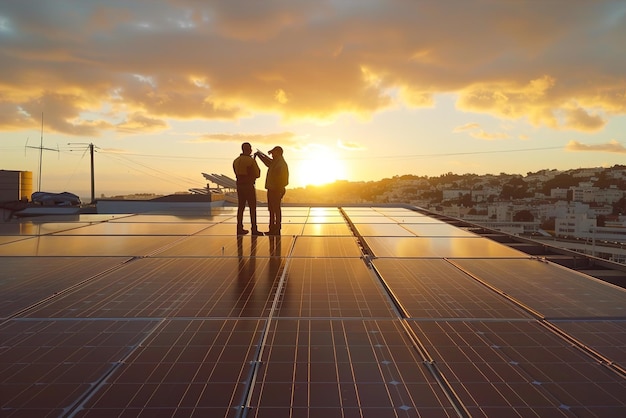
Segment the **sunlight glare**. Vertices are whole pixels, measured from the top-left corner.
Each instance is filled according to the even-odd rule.
[[[310,185],[321,185],[334,182],[341,179],[345,179],[345,168],[343,164],[338,158],[335,153],[327,149],[316,148],[307,152],[303,159],[295,163],[295,173],[298,183],[303,186]]]

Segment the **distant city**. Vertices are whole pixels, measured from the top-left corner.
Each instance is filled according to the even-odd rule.
[[[548,238],[552,237],[571,242],[570,247],[577,247],[589,241],[591,245],[588,252],[621,262],[626,262],[626,255],[621,255],[626,242],[626,165],[618,165],[608,168],[581,168],[562,171],[550,169],[519,175],[501,173],[496,175],[457,174],[449,173],[436,177],[402,175],[371,182],[356,182],[340,181],[324,186],[312,186],[289,190],[284,200],[289,203],[310,203],[336,205],[351,203],[401,203],[414,205],[442,214],[513,234]],[[610,251],[604,254],[597,250],[599,245],[617,246],[618,251]]]

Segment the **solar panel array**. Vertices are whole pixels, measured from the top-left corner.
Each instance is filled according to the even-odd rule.
[[[236,237],[235,208],[224,207],[201,214],[80,215],[72,218],[36,219],[0,224],[0,414],[4,417],[171,417],[501,417],[505,416],[604,417],[626,416],[626,290],[538,259],[404,207],[285,207],[282,236]],[[261,207],[258,222],[266,225],[269,214]]]

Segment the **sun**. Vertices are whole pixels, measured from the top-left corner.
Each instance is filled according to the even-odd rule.
[[[334,182],[341,179],[345,179],[345,166],[335,153],[325,148],[315,148],[306,152],[301,160],[294,162],[295,176],[296,183],[301,186],[312,185],[321,185]]]

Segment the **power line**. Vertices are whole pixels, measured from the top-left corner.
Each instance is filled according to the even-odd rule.
[[[509,153],[516,152],[539,151],[559,149],[564,148],[560,146],[558,147],[553,147],[528,148],[524,149],[501,150],[481,151],[457,152],[443,153],[423,154],[399,155],[367,157],[348,157],[344,159],[403,159],[441,157],[451,156],[468,155],[486,154]]]
[[[146,154],[136,153],[120,152],[108,151],[104,149],[100,149],[99,152],[106,154],[120,156],[132,156],[145,157],[167,159],[178,159],[201,160],[231,160],[234,158],[226,157],[208,157],[184,156],[156,154]]]
[[[424,158],[454,156],[469,155],[490,154],[539,151],[563,149],[563,146],[555,146],[551,147],[521,148],[518,149],[504,150],[476,151],[421,154],[374,156],[350,156],[342,158],[344,160],[397,159],[399,160],[403,159]],[[184,156],[171,155],[151,154],[129,153],[120,153],[101,150],[100,152],[112,155],[125,156],[131,156],[155,158],[168,159],[210,160],[227,161],[231,161],[233,157],[206,157]],[[290,158],[290,160],[295,161],[305,160],[307,158]]]
[[[115,153],[111,153],[103,155],[107,158],[114,160],[118,163],[130,169],[145,175],[180,186],[188,186],[190,182],[194,182],[201,183],[196,179],[190,179],[185,177],[170,173],[136,162],[121,154]]]

